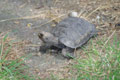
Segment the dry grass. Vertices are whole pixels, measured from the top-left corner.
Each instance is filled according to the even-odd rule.
[[[20,44],[22,43],[17,43],[17,44],[13,42],[14,39],[12,39],[8,37],[8,33],[0,33],[0,80],[33,80],[34,78],[30,76],[28,76],[27,72],[26,74],[24,70],[27,70],[25,68],[27,67],[25,66],[24,65],[24,60],[25,59],[21,58],[21,53],[23,53],[19,50],[17,45],[21,45]]]
[[[27,44],[27,42],[25,41],[21,41],[17,42],[16,43],[15,38],[12,38],[8,37],[7,33],[8,34],[10,33],[8,32],[3,32],[5,33],[0,33],[0,45],[2,45],[2,49],[1,58],[4,54],[5,56],[6,51],[10,48],[10,49],[7,55],[6,56],[5,60],[14,60],[18,59],[22,56],[24,55],[23,48],[23,46]],[[3,41],[5,37],[6,36],[6,37],[5,41]]]
[[[103,16],[107,16],[115,18],[117,21],[118,23],[120,13],[119,13],[120,11],[119,10],[120,2],[118,1],[112,1],[112,0],[108,2],[108,0],[107,1],[101,0],[94,1],[86,0],[87,1],[80,0],[76,0],[72,1],[68,0],[67,1],[59,0],[54,0],[54,4],[51,8],[47,7],[44,8],[37,12],[37,13],[38,14],[34,13],[35,15],[26,16],[22,17],[9,19],[1,20],[0,22],[15,20],[30,19],[34,19],[38,18],[43,19],[47,18],[50,19],[48,22],[41,24],[41,26],[44,25],[53,21],[58,22],[66,16],[72,11],[77,11],[79,13],[79,17],[81,17],[90,21],[90,22],[94,22],[92,21],[97,20],[96,17],[97,15],[101,17]],[[113,9],[117,9],[119,11],[117,11]],[[114,22],[116,22],[115,20]]]

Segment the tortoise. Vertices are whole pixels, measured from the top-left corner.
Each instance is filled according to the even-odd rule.
[[[66,18],[59,22],[56,26],[52,31],[51,33],[49,32],[42,31],[38,34],[39,38],[44,42],[42,43],[46,43],[42,46],[41,45],[41,50],[43,46],[44,47],[44,51],[46,51],[46,49],[55,48],[56,48],[61,51],[61,52],[64,57],[71,58],[75,57],[74,52],[75,49],[82,46],[84,44],[92,37],[95,35],[96,35],[97,31],[94,24],[91,23],[82,18],[75,17],[74,15],[72,16],[70,16]],[[76,13],[75,14],[76,16]]]

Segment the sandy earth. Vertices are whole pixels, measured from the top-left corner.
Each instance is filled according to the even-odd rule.
[[[95,24],[97,28],[101,29],[101,28],[107,31],[106,28],[108,29],[108,28],[112,29],[116,23],[120,22],[120,1],[118,0],[113,1],[109,1],[110,4],[115,3],[114,6],[115,7],[108,7],[112,5],[105,6],[107,7],[104,9],[101,9],[103,7],[100,7],[100,8],[101,10],[96,10],[96,12],[91,13],[93,11],[100,6],[108,4],[108,1],[104,2],[104,0],[99,0],[95,1],[87,0],[42,0],[0,0],[0,32],[10,32],[9,37],[13,38],[13,36],[16,40],[17,41],[24,41],[22,40],[29,42],[29,44],[24,45],[23,49],[23,53],[24,51],[26,55],[31,53],[32,55],[29,60],[26,60],[26,65],[28,65],[30,67],[29,72],[33,74],[33,73],[39,75],[43,78],[48,77],[50,71],[55,73],[57,71],[61,72],[58,75],[62,78],[64,78],[65,74],[64,76],[63,72],[68,73],[69,71],[68,69],[64,70],[63,67],[69,64],[71,61],[64,58],[61,55],[57,54],[49,53],[45,54],[41,54],[39,51],[39,47],[41,43],[37,35],[38,34],[40,30],[49,31],[51,31],[53,24],[54,23],[50,20],[60,16],[63,18],[67,15],[67,13],[73,10],[79,12],[82,16],[80,17],[87,17],[86,19]],[[55,21],[55,22],[59,21],[58,17]],[[67,75],[67,77],[68,76],[71,74]]]
[[[39,51],[39,47],[41,43],[37,35],[40,30],[50,31],[51,29],[50,25],[52,24],[50,23],[46,24],[42,26],[39,26],[43,23],[47,23],[46,22],[51,19],[43,19],[40,15],[40,17],[34,19],[32,18],[30,19],[31,16],[35,17],[37,15],[44,9],[40,10],[35,8],[40,8],[38,7],[44,4],[38,1],[38,3],[33,0],[30,1],[30,2],[26,0],[0,0],[0,22],[0,32],[10,32],[9,37],[17,39],[15,40],[18,41],[23,41],[23,40],[27,42],[28,40],[29,44],[27,44],[27,48],[25,44],[23,49],[26,54],[32,54],[32,55],[27,61],[26,59],[26,64],[29,68],[30,66],[29,73],[34,74],[32,73],[40,75],[42,77],[46,77],[48,73],[45,73],[48,69],[56,67],[57,68],[61,66],[65,65],[65,64],[67,60],[62,57],[61,55],[55,54],[49,54],[51,53],[45,54],[41,54]],[[26,16],[30,18],[26,19],[25,18]],[[50,5],[46,3],[48,7]],[[25,19],[21,19],[21,17],[23,18]],[[44,3],[46,2],[44,1],[43,1]],[[39,28],[34,28],[37,27]]]

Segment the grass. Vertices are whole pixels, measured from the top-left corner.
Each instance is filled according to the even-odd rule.
[[[120,61],[120,41],[116,39],[118,38],[115,36],[114,35],[114,39],[107,42],[105,46],[104,44],[104,40],[100,40],[95,43],[91,42],[91,44],[90,48],[83,48],[84,53],[84,57],[82,56],[81,56],[77,59],[76,60],[77,64],[73,64],[75,65],[73,67],[77,70],[73,72],[76,72],[76,76],[77,75],[75,80],[120,80],[120,63],[119,65]]]
[[[8,34],[6,34],[0,41],[1,41],[0,46],[0,80],[35,80],[33,77],[29,76],[28,75],[24,73],[24,70],[28,67],[24,66],[24,60],[21,60],[24,58],[11,59],[7,59],[7,56],[8,58],[10,51],[11,53],[12,47],[12,43],[13,41],[6,42],[6,40],[8,36]]]
[[[74,79],[72,80],[119,80],[120,78],[120,59],[120,42],[118,39],[117,41],[117,36],[113,36],[115,37],[111,40],[107,40],[107,44],[105,41],[106,40],[97,40],[97,41],[95,44],[92,40],[90,46],[91,47],[83,47],[83,51],[82,55],[85,55],[83,56],[78,57],[80,58],[75,59],[75,62],[73,66],[72,73],[75,73]],[[7,44],[12,44],[12,41],[9,41],[9,43],[6,43],[6,40],[8,35],[5,35],[2,40],[0,47],[0,80],[34,80],[36,79],[24,73],[24,71],[26,68],[26,66],[24,66],[24,60],[21,60],[22,58],[17,59],[13,60],[6,60],[6,58],[10,51],[12,47],[13,46]],[[52,75],[52,77],[45,80],[60,80],[54,75]],[[4,49],[5,46],[7,46],[7,49]],[[64,80],[70,80],[68,79],[61,79]]]

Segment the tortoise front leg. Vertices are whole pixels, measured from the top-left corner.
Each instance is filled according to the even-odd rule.
[[[40,46],[40,47],[39,51],[43,53],[45,53],[49,50],[51,51],[49,52],[56,53],[62,50],[61,48],[57,47],[58,45],[57,46],[51,45],[44,45]]]
[[[51,46],[47,45],[44,45],[40,46],[40,47],[39,51],[43,53],[45,53],[49,50]]]

